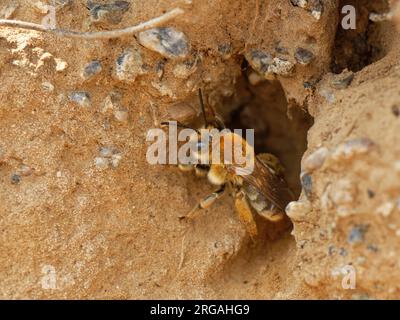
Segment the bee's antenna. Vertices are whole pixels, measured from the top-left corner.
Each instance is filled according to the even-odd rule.
[[[201,88],[200,87],[198,91],[199,93],[200,104],[204,120],[204,124],[206,128],[209,124],[207,120],[204,104],[203,99]]]

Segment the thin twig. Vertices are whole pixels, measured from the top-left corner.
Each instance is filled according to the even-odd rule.
[[[116,30],[100,32],[82,32],[58,29],[51,29],[43,25],[29,22],[14,20],[0,19],[0,26],[6,26],[19,28],[51,33],[61,37],[84,39],[104,39],[122,37],[127,35],[136,33],[150,29],[158,26],[184,13],[183,9],[176,8],[158,17],[142,23],[138,24],[138,25]]]
[[[184,264],[185,258],[185,248],[184,243],[186,234],[184,234],[181,241],[181,246],[180,259],[178,267],[178,270],[181,270]]]

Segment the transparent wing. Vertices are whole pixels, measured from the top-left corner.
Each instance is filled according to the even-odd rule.
[[[283,177],[277,174],[259,159],[256,156],[254,163],[254,169],[252,173],[247,175],[242,176],[244,183],[249,183],[254,187],[268,200],[282,211],[284,212],[286,207],[288,203],[294,200],[294,196]],[[231,165],[227,167],[229,172],[234,173],[238,168],[234,167],[236,166]]]

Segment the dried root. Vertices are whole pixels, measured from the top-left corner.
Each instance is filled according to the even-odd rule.
[[[129,27],[122,29],[100,32],[83,32],[73,31],[58,29],[51,29],[43,25],[29,22],[14,20],[0,19],[0,26],[6,26],[25,29],[51,33],[58,36],[62,37],[84,39],[88,40],[93,39],[103,39],[116,38],[121,37],[140,32],[153,28],[165,23],[174,18],[184,13],[183,9],[176,8],[158,17],[134,26]]]

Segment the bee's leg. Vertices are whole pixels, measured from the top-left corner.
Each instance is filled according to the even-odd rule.
[[[243,191],[240,191],[235,194],[235,206],[240,220],[243,224],[251,237],[253,239],[257,236],[258,232],[257,226],[253,216],[253,214],[250,206]]]
[[[178,218],[183,219],[192,218],[196,211],[201,209],[205,209],[209,207],[219,198],[223,195],[225,189],[225,185],[222,185],[221,188],[209,195],[203,198],[189,213]]]
[[[278,222],[284,219],[285,218],[285,214],[277,209],[272,203],[270,207],[258,212],[262,217],[272,222]]]
[[[178,164],[178,168],[182,171],[186,172],[193,171],[193,169],[197,177],[206,177],[210,168],[208,165],[203,165],[199,164],[193,165],[195,164]]]

